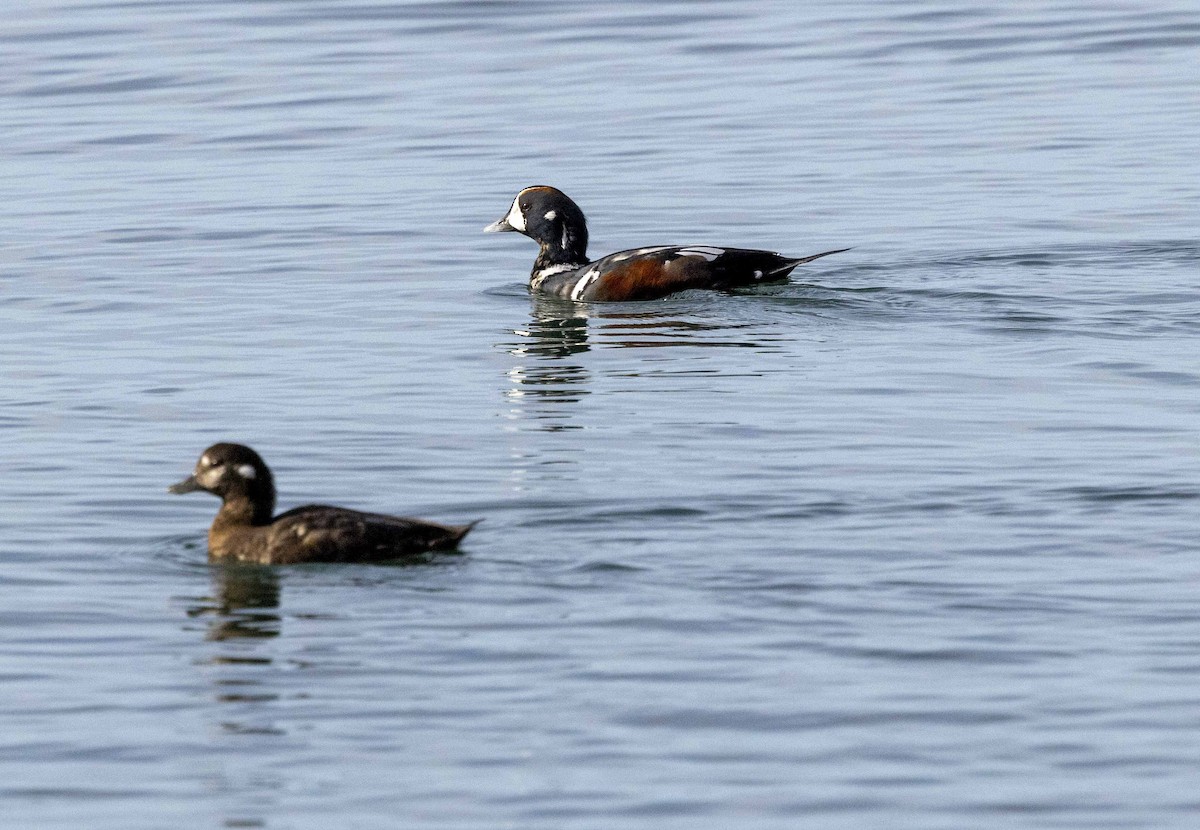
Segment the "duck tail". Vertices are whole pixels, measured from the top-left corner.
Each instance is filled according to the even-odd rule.
[[[789,272],[797,266],[834,254],[845,252],[851,250],[851,248],[846,248],[842,249],[837,249],[824,252],[797,259],[788,259],[786,264],[772,274],[784,271]]]
[[[471,531],[478,524],[484,519],[477,519],[464,525],[452,526],[450,540],[453,545],[459,544]]]

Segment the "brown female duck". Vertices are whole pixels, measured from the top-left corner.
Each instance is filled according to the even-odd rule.
[[[288,564],[310,562],[369,562],[409,557],[430,551],[453,550],[477,522],[455,526],[321,505],[302,506],[273,517],[276,495],[272,474],[262,458],[251,448],[233,443],[217,443],[203,452],[192,475],[168,489],[177,494],[203,490],[222,498],[222,505],[208,533],[209,558],[261,564]]]

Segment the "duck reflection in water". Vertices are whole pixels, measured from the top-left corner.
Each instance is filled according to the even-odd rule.
[[[720,316],[716,320],[705,319],[712,300],[698,302],[686,296],[672,302],[606,304],[602,307],[534,294],[529,327],[511,332],[520,339],[503,345],[517,359],[508,373],[512,385],[506,392],[514,418],[539,421],[539,429],[556,430],[579,428],[564,421],[570,410],[561,405],[577,403],[589,394],[590,370],[576,356],[591,351],[595,345],[607,348],[661,348],[675,346],[707,348],[731,347],[770,350],[778,348],[779,333],[763,329],[760,320],[733,321],[728,303],[720,306]],[[656,373],[670,373],[669,365],[657,364]],[[679,365],[687,372],[695,367]]]
[[[273,638],[280,634],[281,618],[277,611],[280,601],[280,586],[277,574],[270,567],[238,564],[212,566],[213,596],[205,602],[191,607],[188,612],[190,617],[212,616],[206,638],[215,641],[240,639]]]
[[[577,303],[554,298],[534,296],[530,324],[526,331],[517,330],[512,333],[525,339],[513,345],[511,353],[515,355],[528,354],[541,358],[563,358],[591,350],[588,341],[587,323],[589,316],[587,307]]]
[[[276,573],[267,566],[229,564],[210,567],[214,593],[188,609],[189,617],[207,619],[206,639],[220,644],[205,662],[207,676],[217,708],[212,710],[213,728],[228,735],[247,736],[278,736],[286,732],[278,725],[275,704],[282,696],[278,683],[279,670],[267,642],[280,635],[280,583]]]
[[[512,331],[520,340],[506,344],[508,352],[518,359],[508,371],[508,376],[513,385],[505,391],[513,416],[539,421],[542,428],[551,431],[574,428],[561,420],[565,414],[560,405],[575,403],[590,392],[586,387],[590,377],[588,370],[572,357],[589,350],[586,313],[578,304],[554,298],[536,297],[528,329]]]

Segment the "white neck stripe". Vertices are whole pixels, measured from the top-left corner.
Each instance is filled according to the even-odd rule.
[[[578,269],[582,265],[571,263],[562,263],[551,265],[541,269],[535,274],[536,278],[540,279],[560,273]]]

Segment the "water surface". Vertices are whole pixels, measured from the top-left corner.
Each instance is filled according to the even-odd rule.
[[[12,827],[857,828],[1194,828],[1200,802],[1198,540],[1200,375],[1199,12],[1189,3],[1021,3],[990,9],[943,3],[129,2],[38,2],[11,16],[0,36],[5,161],[0,173],[0,719],[0,798]],[[253,444],[275,469],[283,508],[314,500],[451,521],[486,517],[461,554],[418,567],[215,568],[205,563],[204,532],[217,504],[164,492],[217,439]],[[730,295],[692,293],[649,304],[589,306],[531,299],[523,288],[535,251],[527,239],[480,235],[525,184],[559,185],[590,217],[593,254],[672,241],[764,247],[798,255],[852,245],[853,251],[802,267],[789,285]]]

